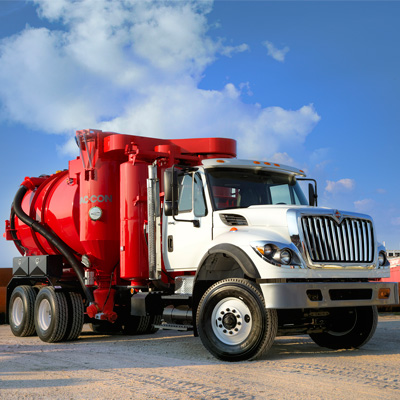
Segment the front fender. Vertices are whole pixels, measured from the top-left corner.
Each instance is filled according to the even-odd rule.
[[[256,279],[261,277],[256,267],[250,258],[241,248],[229,243],[221,243],[211,248],[203,258],[201,261],[195,277],[195,281],[199,279],[203,280],[207,280],[208,276],[207,271],[211,272],[217,268],[216,264],[219,256],[231,259],[239,266],[245,276],[255,280]]]

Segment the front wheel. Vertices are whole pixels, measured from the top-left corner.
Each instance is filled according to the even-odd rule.
[[[372,337],[376,329],[378,320],[377,306],[362,306],[364,307],[345,308],[333,310],[331,318],[327,321],[327,331],[320,333],[310,334],[311,339],[320,346],[335,350],[340,349],[345,349],[358,348],[366,344]]]
[[[278,320],[276,310],[265,309],[263,297],[258,288],[248,280],[237,278],[231,278],[217,282],[206,291],[199,304],[196,321],[199,335],[204,346],[216,357],[225,361],[237,361],[255,359],[263,355],[272,345],[277,333]]]

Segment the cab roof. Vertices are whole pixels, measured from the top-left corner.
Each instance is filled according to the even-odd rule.
[[[217,158],[213,159],[202,159],[202,165],[206,168],[237,168],[262,169],[260,170],[279,172],[288,174],[297,175],[305,177],[306,175],[304,171],[296,168],[281,164],[272,162],[262,161],[248,160],[244,160],[233,158]]]

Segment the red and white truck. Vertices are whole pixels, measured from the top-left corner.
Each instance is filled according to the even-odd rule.
[[[69,169],[50,175],[26,178],[16,194],[9,219],[6,223],[6,238],[14,242],[21,255],[13,259],[13,277],[8,286],[9,325],[16,336],[38,335],[45,342],[74,340],[80,335],[84,322],[90,322],[96,331],[136,334],[152,333],[159,329],[193,329],[214,357],[229,361],[254,359],[267,352],[277,335],[307,334],[319,345],[335,349],[360,347],[370,339],[377,326],[377,305],[397,304],[399,298],[397,284],[379,281],[390,273],[384,247],[377,244],[373,223],[370,216],[316,207],[316,183],[310,183],[307,201],[298,181],[306,179],[302,170],[270,162],[236,159],[236,142],[230,139],[216,138],[167,140],[82,129],[75,136],[81,155],[69,163]]]

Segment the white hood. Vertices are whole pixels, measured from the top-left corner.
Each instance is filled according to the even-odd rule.
[[[259,226],[264,228],[267,227],[271,228],[274,227],[283,227],[287,228],[287,223],[286,214],[288,209],[299,208],[304,208],[304,206],[299,207],[280,205],[270,205],[266,206],[264,205],[262,206],[251,206],[247,208],[236,209],[228,210],[224,210],[219,213],[222,214],[229,214],[240,215],[246,218],[249,226]]]

